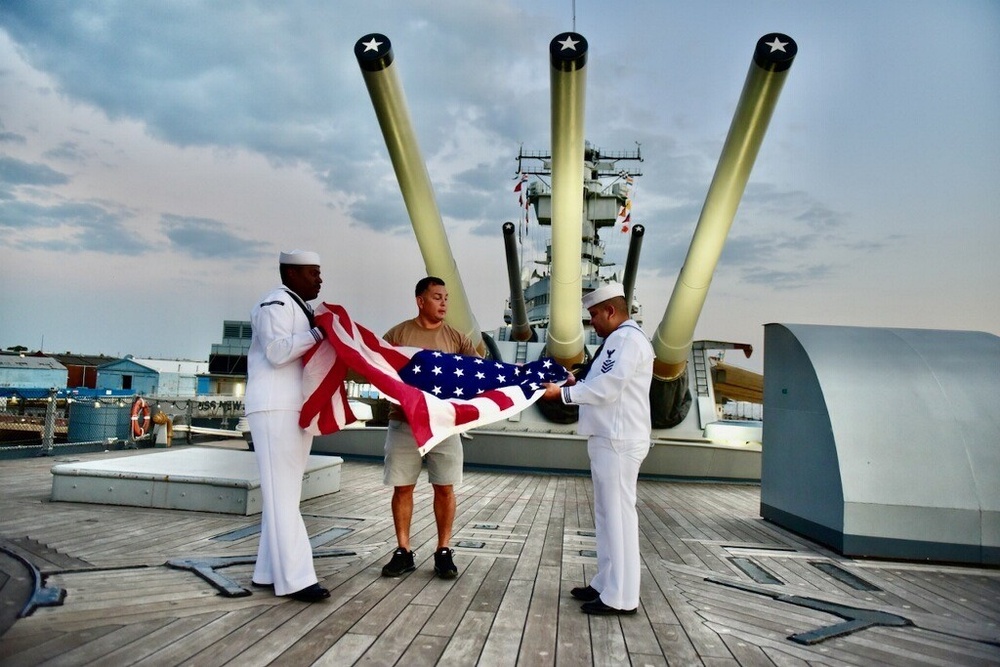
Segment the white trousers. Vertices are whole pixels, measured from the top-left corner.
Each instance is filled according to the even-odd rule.
[[[639,605],[640,561],[636,491],[639,468],[649,450],[649,440],[625,441],[592,436],[588,440],[588,451],[594,488],[594,511],[597,546],[598,570],[590,585],[599,592],[603,603],[614,608],[626,610],[634,609]]]
[[[261,479],[262,511],[260,540],[253,581],[262,584],[274,583],[275,595],[288,595],[318,582],[314,567],[309,537],[299,509],[303,479],[313,438],[298,426],[299,412],[283,410],[250,413],[248,419]]]

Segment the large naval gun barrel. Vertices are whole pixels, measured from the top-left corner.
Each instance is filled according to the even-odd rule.
[[[511,317],[511,338],[516,341],[527,342],[532,338],[532,330],[528,322],[524,293],[520,273],[520,263],[517,256],[517,245],[515,237],[515,225],[509,221],[501,225],[504,239],[506,262],[509,282]]]
[[[685,260],[663,317],[652,340],[655,355],[654,368],[653,404],[659,403],[656,394],[681,396],[686,393],[686,364],[692,345],[694,330],[702,309],[712,277],[782,87],[797,51],[797,45],[790,37],[779,33],[770,33],[758,39],[753,58],[721,156]],[[674,419],[660,420],[653,414],[654,426],[672,426]],[[677,383],[678,392],[663,384]]]
[[[644,226],[640,224],[636,224],[632,228],[630,240],[626,258],[623,280],[622,279],[626,302],[630,310],[634,294],[634,288],[642,242],[644,234]]]
[[[449,295],[448,323],[469,336],[475,346],[482,352],[484,347],[481,330],[472,313],[465,289],[449,244],[427,171],[413,129],[402,88],[397,75],[391,43],[385,35],[374,33],[364,36],[356,42],[354,50],[377,117],[425,265],[427,273],[441,278],[447,284]]]
[[[552,168],[552,252],[550,278],[550,315],[545,352],[567,368],[584,360],[584,333],[581,315],[582,278],[580,265],[582,252],[583,212],[581,201],[584,186],[583,171],[585,142],[584,134],[587,40],[575,31],[558,34],[550,43]]]

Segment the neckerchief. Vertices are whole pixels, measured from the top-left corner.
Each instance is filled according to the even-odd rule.
[[[307,317],[311,328],[315,326],[315,317],[312,308],[298,295],[285,287],[285,290],[301,308]]]

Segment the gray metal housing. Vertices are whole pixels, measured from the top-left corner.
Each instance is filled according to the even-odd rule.
[[[765,326],[764,416],[761,491],[761,516],[830,546],[845,555],[1000,564],[1000,423],[995,404],[1000,392],[1000,337],[983,332],[849,327],[773,323]]]

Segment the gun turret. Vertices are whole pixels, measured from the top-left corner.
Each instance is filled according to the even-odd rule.
[[[686,257],[662,320],[652,340],[655,355],[653,388],[653,427],[671,427],[683,419],[690,401],[687,391],[686,365],[692,346],[694,330],[702,309],[713,274],[782,87],[797,51],[797,44],[785,34],[769,33],[758,40],[750,67],[719,162]]]
[[[473,343],[483,353],[484,347],[481,330],[472,313],[465,289],[449,244],[427,171],[413,129],[402,88],[397,75],[391,43],[385,35],[374,33],[364,36],[356,42],[354,50],[377,117],[425,265],[427,273],[441,278],[447,284],[449,295],[449,308],[446,319],[450,325],[469,336]]]

